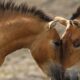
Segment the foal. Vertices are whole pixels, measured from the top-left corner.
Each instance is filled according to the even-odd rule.
[[[63,51],[61,49],[61,42],[59,36],[54,28],[52,29],[50,29],[41,33],[33,43],[30,50],[31,50],[32,55],[40,67],[47,75],[51,77],[51,80],[55,80],[53,79],[58,80],[63,80],[64,76],[64,70],[60,62],[61,60],[60,55],[62,54],[59,52]]]
[[[61,47],[60,37],[59,36],[57,32],[54,28],[49,28],[48,25],[51,20],[52,22],[52,19],[45,14],[40,10],[38,10],[34,7],[30,8],[24,4],[17,6],[11,1],[10,1],[6,3],[4,2],[0,3],[0,66],[4,61],[5,57],[12,52],[19,49],[24,48],[29,48],[31,51],[33,57],[42,70],[49,76],[53,79],[54,77],[57,80],[62,80],[63,74],[63,69],[60,63]]]
[[[80,54],[79,56],[80,52],[80,48],[79,50],[80,44],[80,28],[79,30],[80,24],[80,6],[75,13],[73,15],[70,20],[68,20],[62,17],[55,17],[53,22],[56,22],[54,23],[59,22],[63,25],[66,26],[66,30],[62,36],[63,48],[63,62],[62,62],[64,67],[66,68],[70,67],[75,64],[79,62],[80,62]]]
[[[63,35],[62,37],[63,47],[63,55],[62,64],[64,68],[68,68],[73,67],[74,69],[74,67],[80,70],[80,6],[75,13],[73,15],[70,20],[64,19],[66,18],[59,17],[55,17],[55,21],[57,21],[64,25],[65,27],[66,25],[66,30]],[[75,75],[73,77],[75,76],[77,78],[74,80],[78,80],[78,79]]]
[[[79,67],[80,65],[79,61],[80,63],[80,54],[79,56],[80,52],[80,6],[75,13],[73,15],[70,20],[64,19],[66,18],[59,17],[55,17],[55,20],[60,22],[62,24],[66,26],[66,30],[63,35],[62,38],[63,46],[63,50],[64,56],[63,59],[64,57],[63,61],[64,59],[63,64],[65,68],[67,68],[72,66],[78,63],[79,63]]]
[[[30,48],[32,44],[35,40],[38,35],[42,32],[46,30],[47,30],[48,26],[47,28],[48,22],[52,21],[51,20],[50,17],[49,17],[40,10],[38,10],[35,8],[34,7],[30,8],[29,8],[24,4],[18,5],[20,6],[15,5],[15,3],[14,3],[11,1],[10,1],[6,3],[5,4],[5,0],[4,1],[2,4],[0,1],[0,57],[1,61],[0,59],[0,64],[2,64],[5,57],[6,56],[10,53],[16,50],[24,47],[25,48]]]

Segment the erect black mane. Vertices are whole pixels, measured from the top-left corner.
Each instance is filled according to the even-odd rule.
[[[19,5],[17,5],[11,0],[7,2],[5,2],[5,0],[2,2],[0,2],[0,11],[4,11],[8,10],[15,11],[23,13],[27,15],[28,14],[30,14],[34,16],[37,16],[44,21],[48,22],[53,20],[52,19],[52,18],[46,14],[41,10],[40,10],[35,7],[29,7],[24,3],[23,3]]]
[[[80,5],[77,9],[77,10],[72,16],[70,19],[73,20],[80,16]]]

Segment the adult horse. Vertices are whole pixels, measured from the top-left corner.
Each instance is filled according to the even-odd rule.
[[[11,1],[5,3],[5,0],[4,1],[4,2],[0,2],[0,66],[4,61],[5,57],[12,52],[19,49],[24,48],[29,48],[31,51],[33,57],[42,70],[49,76],[53,79],[54,77],[57,80],[62,80],[64,71],[60,63],[61,47],[61,41],[59,36],[56,30],[50,26],[48,25],[51,24],[52,18],[51,18],[44,13],[40,10],[38,10],[34,7],[30,8],[24,4],[22,4],[18,6],[14,3]]]

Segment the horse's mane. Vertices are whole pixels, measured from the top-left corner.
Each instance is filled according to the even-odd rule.
[[[80,5],[77,9],[77,10],[72,16],[70,19],[73,20],[79,17],[80,15]]]
[[[7,2],[5,2],[5,0],[2,2],[0,2],[0,11],[4,11],[8,10],[15,11],[26,14],[26,15],[29,14],[35,16],[36,16],[44,21],[48,22],[53,20],[52,19],[52,18],[46,14],[41,10],[37,9],[34,5],[34,7],[27,7],[29,6],[24,3],[20,4],[21,5],[16,5],[15,2],[14,2],[11,0]]]

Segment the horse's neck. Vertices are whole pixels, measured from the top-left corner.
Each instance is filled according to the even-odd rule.
[[[44,22],[39,22],[39,20],[35,20],[35,18],[33,19],[34,18],[29,18],[29,16],[27,17],[21,17],[17,16],[19,17],[14,17],[7,20],[8,19],[3,18],[3,20],[0,20],[0,52],[1,56],[0,54],[1,58],[3,55],[3,57],[16,50],[22,48],[27,47],[25,48],[30,48],[37,35],[43,31],[44,29],[44,27],[46,23]]]

